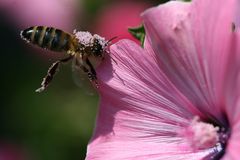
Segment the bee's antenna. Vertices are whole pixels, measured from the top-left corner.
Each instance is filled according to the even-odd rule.
[[[106,46],[112,41],[117,38],[119,37],[116,36],[114,37],[113,37],[107,41]]]
[[[114,37],[113,37],[106,42],[105,46],[108,46],[111,42],[112,41],[118,37],[116,36]],[[110,56],[111,59],[117,64],[116,60],[112,59],[114,58]],[[105,51],[109,54],[109,50]]]

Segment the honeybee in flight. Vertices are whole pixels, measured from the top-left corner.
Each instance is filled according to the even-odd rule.
[[[76,31],[72,34],[66,32],[62,30],[56,28],[44,26],[33,26],[21,31],[20,35],[22,39],[28,42],[36,45],[42,48],[58,52],[63,52],[67,53],[68,57],[58,60],[52,64],[48,70],[47,75],[44,77],[40,88],[35,91],[40,92],[44,91],[52,80],[58,69],[60,64],[68,61],[73,60],[73,68],[79,69],[85,73],[90,81],[97,87],[98,87],[97,81],[97,77],[96,72],[93,65],[89,59],[93,59],[98,62],[102,61],[106,52],[107,52],[107,47],[109,43],[112,39],[108,41],[96,34],[92,35],[91,33],[87,32],[76,32]]]

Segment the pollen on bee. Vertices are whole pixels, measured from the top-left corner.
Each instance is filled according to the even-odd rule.
[[[91,33],[87,31],[78,31],[74,30],[73,34],[75,35],[78,40],[80,44],[82,44],[86,46],[90,46],[92,43],[92,41],[93,37]]]
[[[99,36],[98,34],[94,34],[93,37],[98,40],[98,43],[102,46],[104,47],[104,45],[105,47],[108,42],[109,41],[106,41],[104,37]]]
[[[94,44],[94,40],[97,40],[98,41],[98,45],[99,43],[102,47],[103,49],[106,46],[107,42],[104,37],[102,37],[96,34],[92,35],[90,32],[86,31],[78,31],[74,30],[73,33],[77,39],[79,43],[84,45],[85,46],[93,46],[97,44]]]

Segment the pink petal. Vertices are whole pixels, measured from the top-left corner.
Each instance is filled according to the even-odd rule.
[[[213,116],[224,123],[224,118],[222,114],[222,109],[226,106],[224,105],[225,87],[224,87],[226,76],[228,76],[229,64],[235,57],[234,55],[237,50],[232,49],[232,44],[235,40],[235,33],[232,29],[232,24],[235,23],[236,15],[236,6],[239,2],[236,0],[213,0],[209,1],[201,0],[196,0],[191,3],[171,2],[146,11],[143,15],[144,22],[147,30],[148,35],[151,39],[150,44],[153,48],[154,52],[160,55],[158,59],[160,66],[163,71],[177,88],[197,107],[204,112],[211,113],[207,116]],[[237,67],[233,65],[232,68]]]
[[[110,47],[110,55],[97,70],[99,80],[101,100],[99,114],[95,133],[88,147],[87,159],[183,159],[207,159],[216,152],[217,147],[199,150],[193,150],[181,133],[188,126],[195,115],[216,121],[222,125],[227,125],[226,115],[230,125],[232,134],[227,149],[225,159],[236,159],[237,151],[234,147],[239,147],[239,123],[239,75],[240,68],[239,64],[239,29],[236,6],[239,2],[235,0],[215,0],[209,1],[197,0],[190,3],[185,3],[173,1],[147,11],[143,14],[147,35],[144,50],[131,41],[124,40]],[[192,138],[202,139],[194,134]],[[209,126],[209,129],[214,129],[214,126]]]
[[[239,70],[240,66],[240,63],[238,63],[238,68],[234,69],[229,71],[231,76],[227,79],[233,80],[227,82],[228,86],[226,94],[227,96],[226,104],[227,104],[226,110],[227,116],[228,116],[231,129],[231,136],[229,140],[228,141],[226,152],[226,153],[223,158],[223,160],[238,160],[239,158],[240,138],[240,93],[239,95],[240,87],[240,74]],[[239,44],[238,47],[240,46]]]
[[[203,151],[198,153],[192,153],[188,151],[181,151],[180,148],[184,148],[185,147],[177,144],[161,143],[142,142],[137,139],[122,140],[122,137],[121,140],[114,139],[110,139],[108,140],[112,142],[111,143],[107,142],[93,143],[89,146],[88,150],[89,150],[87,159],[94,160],[106,160],[104,159],[113,160],[120,160],[124,159],[131,160],[167,160],[165,159],[172,160],[198,160],[203,159],[201,158],[207,154],[208,153]]]
[[[231,69],[229,69],[228,76],[226,77],[225,88],[225,108],[224,108],[230,124],[232,126],[230,127],[235,127],[235,125],[240,123],[240,68],[239,57],[238,58],[236,57],[231,63],[231,68],[233,64],[235,67]],[[240,50],[240,45],[237,46],[238,53],[239,54],[235,56],[239,56]]]
[[[174,159],[185,159],[187,160],[200,159],[210,153],[213,149],[208,149],[196,152],[192,150],[184,139],[180,136],[180,132],[191,123],[189,119],[198,114],[198,112],[194,110],[192,105],[186,100],[161,71],[157,65],[155,57],[151,56],[151,51],[147,52],[139,46],[133,42],[128,40],[123,40],[111,46],[110,50],[111,54],[111,58],[107,57],[97,71],[99,81],[101,100],[99,113],[96,127],[96,131],[89,145],[88,150],[87,159],[147,159],[165,159],[169,158]]]
[[[223,158],[223,160],[239,160],[239,156],[240,142],[240,123],[239,121],[237,125],[236,123],[234,127],[233,127],[231,136],[228,143],[226,153]]]

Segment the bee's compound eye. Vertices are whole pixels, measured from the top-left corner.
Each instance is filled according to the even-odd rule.
[[[22,30],[20,34],[22,39],[29,40],[30,41],[33,30],[33,27],[30,27],[30,28],[23,30]]]

